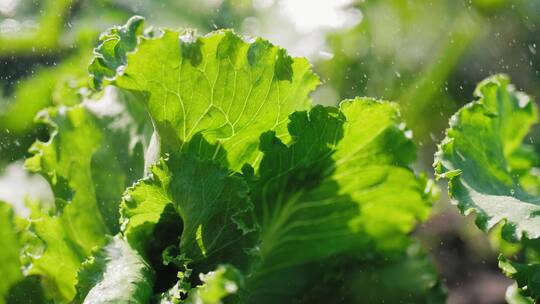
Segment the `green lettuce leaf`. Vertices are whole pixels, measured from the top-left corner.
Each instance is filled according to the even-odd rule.
[[[233,263],[248,274],[246,281],[248,295],[246,301],[260,301],[267,298],[266,289],[276,273],[343,253],[377,251],[390,254],[402,252],[409,244],[408,234],[418,222],[426,219],[433,197],[432,189],[425,179],[416,176],[408,166],[415,156],[414,146],[399,122],[398,110],[396,104],[368,99],[345,101],[339,109],[316,106],[309,112],[296,112],[290,116],[289,131],[292,142],[289,146],[281,142],[272,130],[262,134],[260,148],[264,155],[256,172],[251,166],[244,167],[242,176],[232,175],[215,161],[202,160],[187,153],[174,153],[153,167],[150,176],[129,189],[122,204],[123,232],[135,247],[144,252],[152,241],[153,232],[168,205],[172,205],[184,223],[179,249],[179,256],[189,261],[197,274],[216,266],[216,261]],[[254,219],[250,217],[252,206],[247,194],[247,184],[251,190],[250,197],[254,204]],[[400,197],[393,195],[399,190]]]
[[[134,16],[127,21],[125,25],[113,27],[100,36],[100,42],[99,46],[95,48],[94,52],[95,56],[89,66],[89,71],[93,80],[92,84],[97,88],[102,88],[104,81],[114,78],[119,68],[126,64],[126,56],[128,52],[132,52],[137,46],[138,40],[138,36],[143,34],[144,18],[138,16]]]
[[[76,276],[80,263],[88,257],[95,246],[105,245],[107,234],[115,234],[119,229],[119,215],[118,206],[123,190],[144,175],[144,152],[151,128],[146,122],[144,112],[137,111],[137,107],[129,106],[111,90],[100,100],[87,100],[82,104],[71,107],[62,106],[48,109],[38,119],[52,129],[48,142],[36,142],[31,149],[32,157],[26,161],[26,166],[30,171],[39,173],[47,179],[51,186],[55,197],[55,209],[47,211],[35,205],[32,209],[30,230],[38,241],[27,248],[28,266],[28,275],[42,275],[49,286],[47,289],[57,301],[70,301],[75,294]]]
[[[183,221],[183,229],[179,244],[170,243],[173,245],[178,245],[187,259],[194,263],[204,260],[212,260],[226,262],[227,256],[236,256],[233,252],[242,255],[242,249],[238,245],[239,239],[254,229],[247,220],[252,209],[252,205],[247,195],[248,191],[247,185],[241,177],[230,176],[228,170],[222,167],[214,160],[203,160],[191,155],[183,153],[174,153],[151,168],[151,177],[139,182],[127,191],[121,206],[124,223],[123,228],[124,234],[133,246],[143,252],[148,248],[148,244],[154,231],[154,227],[159,221],[166,208],[170,203]]]
[[[130,247],[128,242],[117,236],[109,239],[108,243],[83,264],[82,268],[78,274],[77,295],[76,303],[148,303],[153,294],[154,273],[152,269],[144,259],[135,250]]]
[[[284,144],[270,132],[261,136],[261,150],[265,153],[252,186],[252,197],[260,230],[259,238],[255,252],[260,260],[252,269],[252,274],[247,282],[247,290],[255,294],[276,291],[270,289],[265,277],[273,277],[282,270],[309,262],[320,260],[343,253],[376,251],[387,254],[398,253],[406,249],[410,241],[408,234],[418,222],[427,219],[433,198],[432,187],[422,178],[417,177],[408,166],[415,159],[415,149],[399,121],[399,113],[396,105],[392,103],[360,98],[344,101],[339,108],[315,106],[310,112],[296,112],[290,116],[289,132],[293,140],[291,145]]]
[[[529,146],[523,143],[524,139],[532,125],[537,122],[537,109],[530,97],[514,89],[506,75],[495,75],[481,82],[475,92],[477,100],[467,105],[457,112],[450,120],[450,127],[435,156],[435,171],[438,178],[447,178],[449,182],[449,194],[463,214],[476,213],[476,223],[484,231],[499,231],[503,239],[514,243],[520,241],[526,248],[540,237],[540,226],[537,219],[540,214],[540,198],[538,194],[540,179],[534,175],[534,168],[538,163],[538,157]],[[517,280],[519,292],[525,297],[532,297],[536,299],[540,296],[540,285],[535,284],[537,265],[531,262],[517,263],[501,256],[499,264],[505,274]]]
[[[163,153],[181,150],[198,134],[212,145],[198,151],[203,157],[216,159],[233,170],[239,170],[244,163],[256,164],[261,153],[257,151],[259,136],[264,131],[273,130],[280,136],[286,136],[287,116],[294,111],[307,108],[311,102],[308,95],[319,83],[318,77],[311,71],[311,66],[304,58],[290,58],[285,51],[260,38],[248,43],[229,30],[216,31],[200,38],[191,31],[166,31],[142,34],[142,19],[134,16],[125,26],[112,29],[102,37],[102,43],[96,50],[96,58],[89,68],[97,86],[111,82],[120,89],[138,92],[155,124]]]
[[[436,154],[434,166],[438,178],[449,178],[449,191],[452,199],[465,215],[475,211],[477,225],[486,231],[502,221],[506,223],[503,227],[503,233],[513,240],[520,239],[523,235],[529,238],[540,238],[540,226],[536,217],[540,214],[540,200],[526,192],[520,185],[520,181],[512,167],[515,154],[519,152],[523,139],[537,119],[537,108],[528,96],[515,90],[506,76],[498,75],[489,78],[480,83],[474,93],[479,100],[469,104],[457,112],[450,120],[450,127]]]
[[[143,31],[142,18],[134,17],[124,26],[115,28],[103,35],[90,69],[96,89],[109,84],[142,100],[155,126],[155,135],[160,147],[160,161],[151,167],[149,175],[128,189],[121,204],[121,229],[128,242],[157,269],[168,267],[180,275],[181,280],[169,279],[156,283],[163,301],[206,294],[189,288],[203,284],[199,275],[216,269],[223,264],[231,264],[244,274],[246,290],[238,294],[238,301],[248,303],[270,303],[272,299],[289,299],[291,294],[301,294],[309,288],[310,279],[297,285],[295,278],[317,273],[307,268],[344,255],[377,253],[383,256],[399,256],[410,244],[409,234],[417,223],[427,218],[436,190],[426,178],[417,176],[410,167],[415,158],[415,148],[408,131],[401,122],[396,104],[366,98],[344,101],[339,108],[311,107],[308,93],[319,83],[306,60],[289,57],[283,50],[259,38],[249,43],[229,31],[217,31],[200,38],[190,31]],[[294,288],[280,288],[276,281],[292,277]],[[164,234],[168,236],[168,244],[155,236]]]
[[[0,281],[0,304],[6,303],[5,299],[9,291],[13,284],[22,279],[21,266],[19,260],[19,251],[21,250],[21,246],[15,222],[15,216],[11,206],[6,203],[0,201],[0,246],[3,248],[0,251],[0,275],[2,278]]]
[[[0,251],[0,276],[3,278],[0,281],[0,304],[8,304],[25,303],[36,304],[47,303],[44,294],[40,278],[37,276],[24,276],[20,256],[21,251],[28,246],[27,240],[27,235],[23,232],[27,225],[26,221],[14,213],[12,207],[6,203],[0,201],[0,246],[3,248]]]

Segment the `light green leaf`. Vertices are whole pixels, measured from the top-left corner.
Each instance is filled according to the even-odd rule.
[[[92,76],[94,87],[101,88],[104,80],[114,78],[119,68],[126,64],[126,54],[136,49],[138,36],[142,34],[144,19],[138,16],[134,16],[128,20],[126,24],[122,26],[117,26],[110,29],[100,36],[101,43],[94,51],[95,57],[92,61],[89,67],[89,71]]]
[[[245,163],[256,164],[260,155],[257,150],[260,133],[272,129],[280,136],[286,136],[287,115],[293,111],[308,108],[310,101],[308,95],[319,82],[306,59],[289,57],[285,50],[274,46],[261,38],[249,43],[229,30],[216,31],[200,38],[191,31],[175,31],[165,30],[146,35],[138,35],[141,31],[140,18],[134,17],[123,27],[111,30],[111,33],[103,36],[101,45],[96,49],[97,57],[90,67],[97,86],[110,81],[120,89],[138,92],[143,100],[155,124],[163,153],[181,150],[198,134],[211,144],[212,150],[198,150],[200,155],[218,160],[236,172]],[[138,38],[138,46],[132,45]]]
[[[253,270],[253,274],[248,281],[248,290],[268,289],[263,278],[279,270],[347,252],[364,252],[372,250],[386,253],[403,251],[409,243],[408,234],[418,222],[427,219],[433,194],[423,178],[418,178],[408,166],[415,156],[414,146],[400,125],[397,106],[392,103],[360,98],[343,102],[339,109],[333,108],[314,107],[310,112],[297,112],[290,116],[289,130],[293,144],[285,145],[270,132],[261,136],[261,149],[264,153],[259,172],[252,187],[252,198],[261,230],[257,253],[261,261]]]
[[[22,277],[19,260],[19,253],[21,246],[15,223],[15,216],[11,207],[6,203],[0,201],[0,246],[3,250],[0,250],[0,275],[2,279],[0,281],[0,304],[6,303],[5,299],[12,285],[19,281]]]
[[[51,185],[55,197],[56,207],[54,211],[46,212],[37,207],[33,208],[31,219],[31,230],[42,244],[29,246],[27,252],[29,268],[28,274],[43,275],[46,282],[50,285],[48,289],[57,301],[70,301],[75,294],[76,274],[80,264],[91,253],[92,247],[104,245],[107,234],[114,234],[118,229],[118,205],[124,188],[143,175],[144,165],[144,151],[150,129],[145,117],[134,106],[129,107],[111,91],[101,101],[87,100],[82,104],[71,107],[62,106],[46,110],[40,117],[40,121],[49,125],[52,131],[48,142],[36,142],[31,149],[33,157],[27,160],[26,165],[29,170],[43,175]]]
[[[91,253],[91,248],[105,244],[105,228],[101,222],[92,223],[93,215],[87,217],[68,206],[61,216],[53,216],[37,207],[32,208],[31,221],[31,234],[35,239],[23,249],[25,264],[27,268],[26,275],[42,275],[48,296],[53,298],[56,302],[63,303],[69,302],[75,294],[76,275],[80,265]],[[92,225],[97,226],[95,229]]]
[[[475,211],[477,225],[486,232],[500,222],[505,222],[502,230],[507,239],[514,240],[519,239],[523,236],[530,238],[540,238],[540,227],[537,216],[540,215],[540,199],[529,194],[521,187],[517,170],[524,170],[521,165],[516,167],[516,154],[520,154],[522,159],[533,161],[521,152],[522,142],[529,129],[537,120],[537,108],[528,96],[515,90],[505,75],[498,75],[489,78],[480,83],[474,93],[478,99],[459,110],[450,120],[450,127],[435,156],[434,166],[438,178],[449,178],[449,191],[452,199],[464,215]]]
[[[153,294],[154,273],[152,269],[144,259],[122,239],[118,236],[109,239],[108,244],[93,255],[89,260],[85,261],[81,270],[78,275],[77,294],[76,303],[90,303],[95,304],[100,303],[148,303]]]
[[[152,166],[149,175],[137,182],[131,187],[127,189],[120,206],[121,220],[122,224],[121,229],[123,233],[127,238],[131,245],[143,254],[152,240],[155,225],[160,221],[162,215],[168,205],[172,205],[172,201],[168,192],[170,181],[169,171],[163,159],[160,163]]]

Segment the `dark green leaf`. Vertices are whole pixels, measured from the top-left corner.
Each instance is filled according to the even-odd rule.
[[[236,242],[246,233],[253,229],[244,219],[250,214],[252,206],[247,195],[248,187],[240,177],[230,176],[228,171],[212,160],[202,160],[196,157],[182,153],[175,153],[151,168],[151,177],[141,181],[129,189],[122,204],[122,213],[124,220],[124,233],[132,244],[143,252],[147,247],[154,228],[166,207],[171,204],[183,220],[183,231],[181,235],[179,247],[188,260],[196,262],[214,255],[222,257],[224,253],[237,246]],[[236,248],[232,250],[241,252],[241,248]]]

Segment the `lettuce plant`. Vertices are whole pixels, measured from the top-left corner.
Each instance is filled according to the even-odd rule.
[[[12,237],[1,238],[2,245],[21,250],[21,270],[1,267],[0,272],[9,279],[0,288],[7,302],[17,301],[21,284],[35,288],[37,301],[88,303],[352,303],[374,302],[433,303],[444,302],[444,289],[420,245],[409,235],[416,225],[428,217],[436,192],[432,182],[410,169],[416,153],[410,132],[401,122],[397,104],[364,97],[344,101],[337,107],[313,106],[309,95],[320,82],[306,59],[290,57],[285,50],[262,39],[245,39],[226,29],[199,36],[190,30],[145,29],[143,19],[135,16],[123,26],[115,27],[102,35],[89,69],[91,87],[83,90],[79,104],[61,105],[43,110],[36,119],[50,127],[50,139],[34,143],[25,167],[46,177],[56,198],[53,206],[29,202],[31,213],[29,220],[3,221],[14,216],[6,207],[0,228]],[[0,254],[10,266],[19,264],[16,250]]]
[[[475,90],[477,100],[466,105],[451,118],[450,125],[435,157],[435,170],[438,177],[448,179],[450,196],[464,215],[475,213],[477,226],[486,231],[492,230],[496,233],[500,233],[503,240],[519,244],[523,251],[522,262],[500,255],[499,265],[505,274],[517,281],[518,288],[512,287],[507,294],[508,301],[512,303],[534,303],[540,299],[540,263],[540,243],[539,206],[540,184],[538,173],[539,157],[531,144],[524,141],[530,128],[537,120],[537,107],[529,96],[516,90],[506,75],[495,75],[481,82]]]

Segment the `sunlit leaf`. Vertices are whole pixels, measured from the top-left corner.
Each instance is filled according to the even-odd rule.
[[[255,164],[261,155],[257,150],[260,132],[274,129],[279,136],[286,134],[287,117],[291,112],[309,107],[309,94],[319,82],[306,59],[289,57],[284,49],[279,48],[262,39],[247,42],[229,30],[217,31],[200,38],[189,30],[153,32],[142,35],[142,19],[134,16],[125,26],[112,29],[102,39],[102,43],[96,50],[97,55],[90,68],[97,86],[109,82],[122,89],[138,92],[155,123],[163,152],[170,152],[185,148],[185,144],[199,134],[211,144],[212,150],[198,150],[199,154],[216,159],[236,171],[245,163]]]

